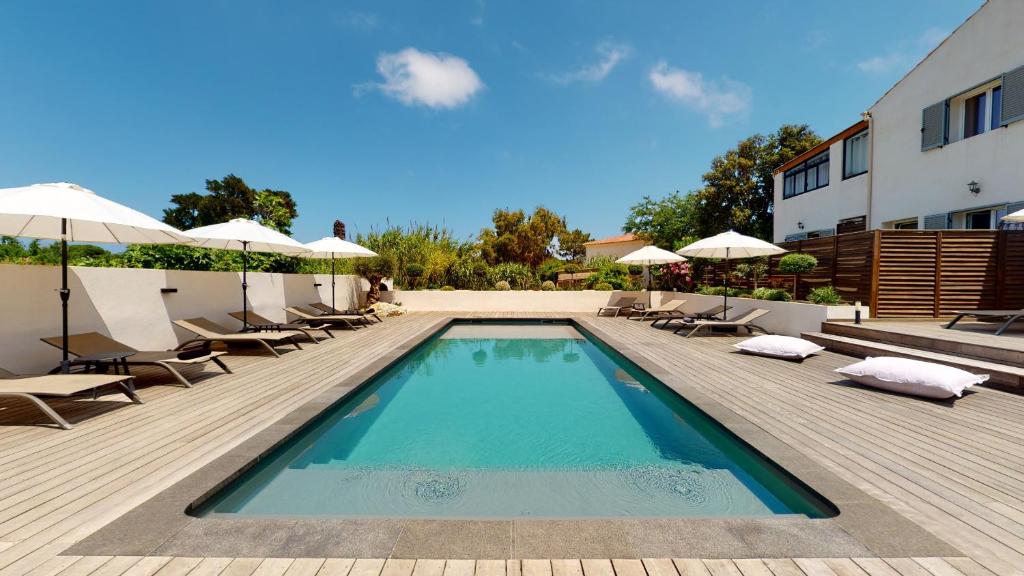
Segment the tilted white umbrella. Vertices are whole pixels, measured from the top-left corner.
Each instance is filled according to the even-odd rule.
[[[1024,223],[1024,210],[1020,210],[1003,217],[1002,220],[1007,222]]]
[[[331,258],[331,307],[335,308],[335,257],[346,258],[369,257],[378,256],[375,252],[357,244],[334,237],[325,237],[319,240],[305,244],[305,247],[311,251],[301,255],[305,257],[321,259]]]
[[[646,273],[649,266],[654,265],[658,265],[686,261],[686,258],[667,250],[662,249],[652,245],[649,245],[628,254],[615,261],[618,263],[632,265],[643,265]],[[648,290],[650,287],[650,275],[647,274]]]
[[[61,182],[0,189],[0,235],[56,240],[61,240],[62,283],[59,294],[62,304],[62,371],[68,371],[68,302],[70,298],[68,283],[67,242],[74,241],[108,243],[188,243],[191,239],[173,227],[132,209],[99,196],[92,191],[72,183]]]
[[[304,245],[286,235],[251,220],[237,218],[227,222],[192,229],[183,232],[194,240],[194,245],[201,247],[218,249],[239,250],[243,252],[243,277],[242,282],[243,304],[243,326],[248,327],[247,316],[247,255],[249,251],[277,253],[292,255],[301,255],[310,251]]]
[[[759,239],[743,235],[732,230],[692,243],[677,251],[679,255],[702,258],[722,259],[726,260],[752,258],[780,254],[788,251],[775,245]],[[728,291],[729,269],[725,275],[725,284],[724,303],[727,307]],[[723,311],[723,318],[727,318],[727,311]]]

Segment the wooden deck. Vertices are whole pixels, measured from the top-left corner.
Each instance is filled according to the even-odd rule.
[[[156,385],[140,390],[146,405],[132,405],[119,400],[56,402],[55,407],[77,426],[71,432],[52,429],[26,406],[0,402],[0,576],[153,576],[306,576],[592,576],[864,576],[1024,575],[1024,397],[985,388],[953,404],[928,402],[842,385],[831,370],[851,360],[829,352],[800,364],[734,354],[728,336],[686,339],[622,318],[595,319],[600,328],[632,343],[640,354],[687,379],[727,407],[964,552],[970,558],[836,559],[453,560],[111,557],[60,556],[61,551],[212,460],[408,338],[429,328],[444,314],[410,314],[358,332],[338,332],[338,338],[275,358],[259,356],[228,356],[234,375],[219,375],[212,371],[192,389]]]

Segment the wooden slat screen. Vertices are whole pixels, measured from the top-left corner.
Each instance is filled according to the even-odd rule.
[[[880,317],[933,317],[936,289],[936,269],[938,250],[937,234],[929,231],[895,231],[883,230],[880,234],[879,267],[877,309],[872,313]]]
[[[944,231],[937,235],[941,239],[940,266],[940,294],[938,316],[950,315],[959,310],[972,310],[997,308],[997,256],[999,231]]]
[[[1000,255],[1001,281],[999,286],[1001,298],[997,306],[1001,309],[1024,309],[1024,231],[1003,231],[1001,241],[1002,251]]]
[[[860,301],[867,305],[872,302],[873,268],[876,236],[878,240],[877,291],[873,315],[879,317],[925,317],[948,316],[959,309],[1024,308],[1024,231],[964,230],[879,230],[782,243],[778,245],[788,251],[810,254],[818,258],[818,267],[811,273],[795,277],[778,273],[779,256],[769,258],[770,278],[762,284],[783,288],[803,300],[815,286],[833,285],[847,303]],[[720,286],[727,265],[723,262],[705,267],[703,283]],[[732,279],[730,285],[750,290],[750,283]]]

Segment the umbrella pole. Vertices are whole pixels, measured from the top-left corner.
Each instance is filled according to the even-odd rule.
[[[723,314],[723,320],[727,320],[728,301],[728,297],[729,277],[731,269],[731,262],[729,258],[729,249],[727,246],[726,251],[726,255],[727,267],[725,275],[724,307]]]
[[[247,321],[247,252],[248,242],[244,241],[242,242],[243,248],[243,279],[242,283],[243,299],[243,330],[247,329],[249,325]]]
[[[70,372],[69,360],[68,307],[68,303],[70,296],[70,291],[68,287],[68,250],[66,237],[67,233],[67,218],[61,218],[61,252],[62,284],[59,293],[62,304],[62,351],[61,372],[66,373]]]
[[[332,280],[331,284],[332,290],[332,297],[331,306],[334,311],[337,311],[335,304],[335,256],[332,251],[331,260],[331,272]]]

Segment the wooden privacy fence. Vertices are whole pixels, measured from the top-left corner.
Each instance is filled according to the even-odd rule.
[[[873,316],[881,317],[933,317],[948,316],[960,309],[1024,309],[1024,231],[964,230],[876,230],[782,243],[778,245],[790,251],[810,254],[818,258],[818,265],[812,272],[796,276],[779,274],[777,256],[769,259],[769,276],[758,284],[782,287],[795,294],[797,299],[806,299],[808,292],[818,286],[833,285],[846,302],[860,301],[871,306]],[[705,266],[703,283],[721,285],[726,268],[726,262]],[[753,286],[749,279],[734,279],[729,284],[748,289]]]

